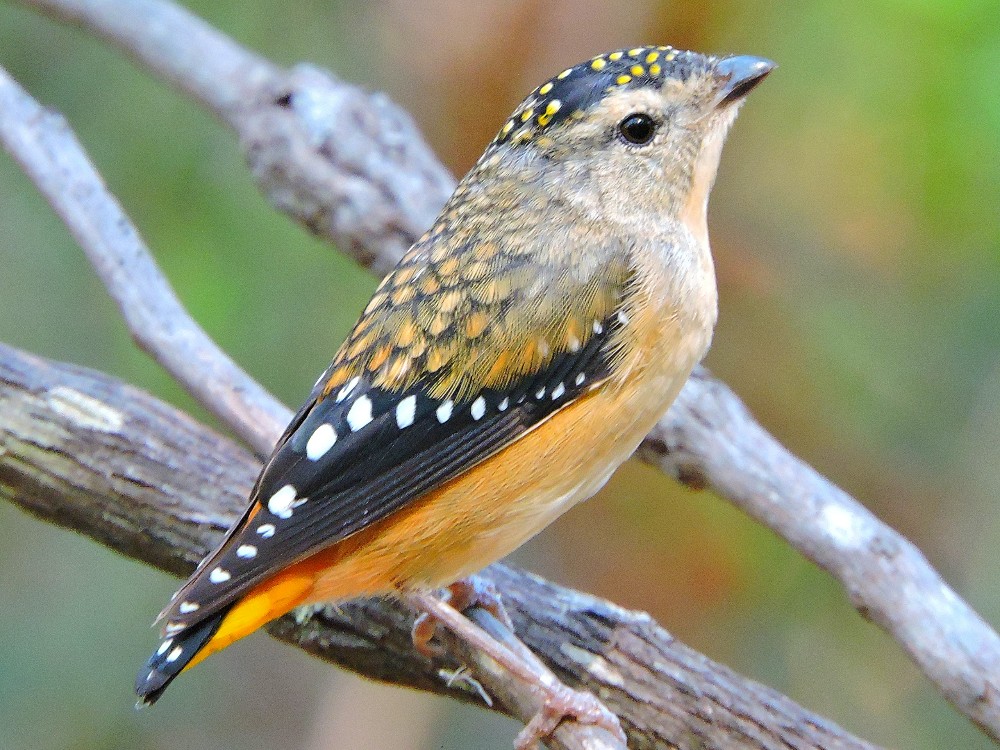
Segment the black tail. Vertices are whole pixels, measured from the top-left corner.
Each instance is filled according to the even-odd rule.
[[[137,707],[154,704],[173,680],[215,633],[228,609],[228,607],[198,623],[177,633],[166,636],[136,678],[135,689],[139,699]]]

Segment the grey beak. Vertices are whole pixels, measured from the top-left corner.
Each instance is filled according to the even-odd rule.
[[[720,84],[716,102],[716,106],[722,106],[736,102],[743,98],[777,66],[774,62],[764,58],[753,56],[736,56],[726,58],[717,63],[715,67],[715,74]]]

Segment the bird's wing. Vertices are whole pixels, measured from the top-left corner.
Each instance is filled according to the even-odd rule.
[[[435,261],[432,243],[415,246],[382,285],[330,367],[285,432],[257,482],[247,512],[218,549],[206,559],[164,611],[168,631],[190,627],[226,607],[268,576],[386,517],[522,437],[550,415],[582,396],[608,376],[616,356],[616,332],[625,324],[629,273],[621,262],[551,279],[551,263],[543,270],[526,258],[504,256],[482,270],[474,249],[452,264],[453,256]]]

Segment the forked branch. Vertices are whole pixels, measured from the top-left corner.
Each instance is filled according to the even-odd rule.
[[[25,0],[55,17],[76,23],[126,51],[142,65],[171,82],[218,115],[238,135],[262,188],[276,206],[328,237],[377,272],[384,272],[431,221],[454,183],[424,145],[409,118],[382,95],[366,93],[310,66],[284,71],[259,58],[178,7],[162,0]],[[913,545],[866,510],[859,503],[788,452],[755,421],[728,387],[699,370],[639,451],[640,457],[687,483],[712,489],[776,532],[839,580],[856,608],[891,634],[942,693],[991,737],[1000,739],[1000,637],[947,585]],[[139,319],[149,330],[137,330],[131,303],[121,301],[135,336],[198,398],[260,453],[266,453],[288,414],[209,342],[179,306],[134,232],[87,162],[60,120],[47,116],[8,79],[0,80],[0,137],[68,223],[77,214],[118,217],[104,222],[83,218],[85,228],[119,225],[120,232],[73,231],[98,268],[114,251],[149,271],[118,278],[103,274],[117,300],[124,293],[114,283],[127,281],[140,304],[151,306]],[[86,184],[96,203],[82,204],[65,186]],[[198,369],[186,370],[191,339],[197,341]],[[156,335],[157,324],[168,333],[179,325],[185,336]],[[87,169],[95,179],[76,183]],[[218,368],[208,377],[199,377],[206,367]]]

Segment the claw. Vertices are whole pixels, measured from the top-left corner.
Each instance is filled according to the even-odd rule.
[[[504,607],[499,593],[493,584],[477,576],[471,576],[453,583],[445,589],[441,600],[445,602],[458,611],[463,612],[474,607],[479,607],[490,613],[512,633],[514,633],[514,625]],[[431,643],[436,631],[437,621],[425,612],[418,615],[411,630],[411,635],[415,649],[422,655],[430,659],[442,657],[442,652]]]
[[[550,736],[564,719],[570,718],[585,724],[601,727],[618,739],[624,745],[628,741],[616,715],[608,709],[591,693],[575,690],[560,682],[553,685],[547,685],[543,687],[546,693],[543,707],[538,712],[517,736],[514,743],[516,750],[531,750],[538,747],[540,742]]]

